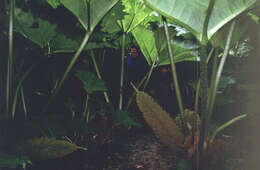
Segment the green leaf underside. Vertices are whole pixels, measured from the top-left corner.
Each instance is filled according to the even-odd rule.
[[[132,32],[132,33],[136,40],[149,65],[155,60],[158,55],[159,57],[159,66],[162,65],[166,65],[170,64],[166,42],[166,37],[161,35],[165,35],[163,31],[160,27],[159,30],[154,33],[151,31],[142,26],[137,26]],[[198,57],[198,56],[195,50],[198,48],[198,45],[191,41],[179,41],[175,40],[175,41],[171,40],[173,50],[174,58],[175,63],[176,63],[184,61],[197,61]],[[172,38],[175,34],[175,31],[172,29],[170,29],[172,34]]]
[[[162,15],[163,15],[177,23],[193,33],[200,42],[202,40],[202,36],[203,26],[206,15],[206,11],[208,7],[209,0],[202,0],[204,1],[198,0],[144,0],[146,5]],[[208,38],[210,39],[214,33],[215,33],[223,26],[231,20],[243,12],[251,6],[257,1],[255,0],[217,0],[213,9],[212,13],[210,17],[208,29]]]
[[[87,9],[88,9],[87,6],[86,0],[76,0],[78,1],[72,0],[61,0],[61,3],[77,17],[79,21],[85,29],[87,31],[93,30],[98,23],[104,16],[118,1],[119,0],[89,0],[90,5],[89,9],[91,10],[88,12]],[[90,21],[88,21],[88,17],[90,19]],[[91,15],[89,17],[88,14],[88,13]],[[87,29],[90,28],[90,30]]]
[[[124,12],[125,12],[129,15],[125,15],[123,21],[122,19],[123,27],[124,32],[129,32],[135,28],[138,25],[142,22],[143,22],[144,19],[149,16],[152,11],[144,5],[142,1],[138,0],[122,0],[122,2],[125,7]],[[120,22],[119,20],[118,22]]]
[[[151,14],[152,10],[148,8],[144,5],[142,1],[138,0],[122,0],[111,11],[110,14],[112,15],[107,15],[105,18],[105,22],[104,20],[102,24],[103,28],[103,31],[110,33],[119,32],[119,31],[123,31],[127,33],[130,32],[136,27],[140,24]]]
[[[152,31],[149,30],[142,26],[139,26],[133,30],[132,33],[136,40],[139,46],[147,61],[150,66],[152,62],[158,55],[158,53],[156,49],[155,40],[154,36]]]
[[[110,34],[115,33],[121,31],[120,25],[118,25],[117,21],[119,20],[123,20],[125,14],[127,13],[123,12],[124,7],[122,3],[122,1],[119,1],[106,15],[102,21],[101,25],[102,27],[102,31],[106,32]]]
[[[16,9],[16,13],[15,20],[16,20],[15,25],[15,31],[19,32],[20,33],[25,37],[29,39],[38,45],[42,48],[46,46],[55,36],[57,33],[55,32],[56,26],[57,25],[52,25],[49,21],[38,18],[33,18],[33,17],[30,13],[26,13],[20,10],[21,9]]]

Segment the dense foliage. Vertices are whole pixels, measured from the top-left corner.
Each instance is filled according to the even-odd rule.
[[[97,151],[105,145],[119,141],[131,131],[142,131],[148,124],[161,142],[170,148],[174,146],[173,153],[180,157],[176,163],[180,169],[189,169],[196,164],[194,160],[199,159],[201,164],[215,145],[215,139],[223,129],[246,116],[244,112],[235,113],[238,109],[229,114],[224,114],[230,107],[243,102],[240,94],[244,93],[249,99],[254,85],[240,81],[240,75],[254,67],[249,68],[248,59],[259,52],[256,46],[260,44],[259,31],[260,3],[256,0],[204,0],[185,0],[181,1],[163,0],[42,0],[8,1],[4,0],[0,10],[0,42],[2,56],[1,60],[0,119],[0,143],[0,167],[23,168],[35,161],[60,158],[79,150],[90,153],[89,148]],[[130,51],[133,47],[137,49],[139,58],[132,68],[129,58],[133,56]],[[178,153],[180,148],[185,150],[185,157]],[[152,98],[153,96],[163,108],[163,110]]]

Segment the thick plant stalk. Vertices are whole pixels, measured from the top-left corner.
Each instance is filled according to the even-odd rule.
[[[200,85],[200,79],[199,79],[197,84],[195,98],[194,111],[197,115],[198,113],[199,103],[199,99]]]
[[[219,54],[219,50],[217,50],[214,57],[213,65],[213,69],[211,77],[210,89],[210,93],[208,101],[208,105],[207,108],[210,108],[210,106],[212,102],[213,91],[214,85],[216,78],[217,69],[218,63],[218,59],[217,59]]]
[[[213,143],[215,138],[218,133],[227,127],[231,125],[237,121],[242,119],[243,118],[244,118],[248,115],[244,114],[239,116],[238,116],[228,121],[216,129],[212,135],[211,139],[210,140],[210,144],[211,144]]]
[[[122,110],[123,100],[123,90],[124,74],[124,64],[125,48],[125,33],[124,31],[122,38],[122,44],[121,59],[121,68],[120,83],[120,91],[119,106],[119,110]]]
[[[6,112],[8,115],[9,111],[9,106],[10,96],[12,95],[13,77],[13,30],[14,24],[15,6],[15,0],[11,0],[10,2],[9,9],[9,49],[8,66],[7,73],[6,90]]]
[[[202,119],[201,130],[201,139],[200,137],[201,147],[202,147],[203,142],[206,135],[207,130],[208,126],[206,124],[206,119],[208,112],[207,114],[208,96],[208,92],[207,94],[208,86],[208,79],[207,62],[206,63],[207,55],[207,47],[204,45],[203,44],[200,50],[200,58],[201,56],[200,65],[200,87],[201,105],[201,115]]]
[[[208,82],[207,59],[207,49],[208,37],[207,33],[210,16],[211,16],[215,2],[215,0],[210,0],[205,19],[203,26],[202,41],[201,40],[200,57],[201,57],[200,64],[200,79],[201,93],[201,116],[202,118],[201,131],[198,149],[199,153],[202,153],[204,140],[206,135],[207,135],[208,127],[206,124],[207,112],[207,108],[208,96],[207,92],[208,88]]]
[[[167,24],[166,20],[163,16],[163,23],[164,27],[167,40],[168,49],[170,62],[171,64],[172,74],[173,78],[176,91],[177,98],[178,102],[179,110],[180,108],[180,113],[183,114],[184,112],[182,100],[180,91],[178,81],[175,65],[173,55],[170,39],[170,37]]]
[[[198,113],[199,99],[200,85],[200,80],[198,80],[196,91],[195,102],[194,109],[195,113]],[[207,65],[213,53],[215,48],[213,47],[210,52],[207,58]]]
[[[93,50],[92,52],[91,50],[91,56],[96,72],[99,79],[102,79],[99,69],[97,65],[96,60],[94,54]],[[104,92],[104,96],[107,103],[111,103],[110,102],[107,92]]]
[[[209,124],[211,119],[211,117],[214,107],[215,100],[218,87],[219,81],[220,80],[224,65],[229,51],[232,38],[232,36],[235,26],[236,21],[233,21],[230,27],[228,35],[226,44],[225,46],[224,53],[221,59],[218,70],[216,74],[216,78],[214,83],[213,84],[212,93],[210,97],[211,97],[210,104],[208,109],[207,124]]]
[[[45,107],[44,106],[43,112],[46,112],[48,108],[48,107],[56,96],[64,82],[68,75],[75,63],[78,58],[86,45],[92,32],[93,31],[88,31],[90,32],[86,32],[85,36],[79,48],[70,62],[65,72],[57,86],[57,88],[55,88],[53,93],[49,101]]]

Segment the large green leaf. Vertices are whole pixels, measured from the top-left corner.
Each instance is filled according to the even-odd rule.
[[[92,73],[85,70],[78,70],[76,74],[76,77],[82,81],[84,85],[84,87],[87,93],[90,94],[96,91],[106,91],[107,89],[105,85],[105,82],[104,81],[100,79]]]
[[[125,12],[129,15],[125,15],[123,21],[122,19],[123,28],[124,32],[129,32],[135,28],[138,25],[147,17],[149,16],[152,11],[144,5],[143,1],[137,0],[122,0],[122,2],[125,7],[124,12]],[[118,22],[121,24],[119,20]]]
[[[20,33],[25,37],[29,39],[38,45],[42,48],[46,46],[55,36],[57,34],[55,31],[56,25],[51,24],[49,21],[38,18],[33,18],[32,14],[24,12],[19,9],[16,9],[15,24],[15,31],[19,32]]]
[[[209,4],[209,0],[144,0],[145,4],[162,15],[163,15],[184,27],[193,33],[197,38],[200,42],[202,39],[202,34],[204,21],[206,16],[206,12]],[[254,4],[258,0],[216,0],[216,2],[209,20],[208,31],[208,38],[210,39],[214,33],[218,31],[221,27],[240,14]]]
[[[166,65],[170,64],[170,63],[168,55],[167,45],[163,42],[166,42],[166,38],[164,35],[163,29],[162,28],[158,28],[154,33],[151,31],[142,26],[139,26],[133,30],[132,33],[134,36],[138,44],[148,63],[150,64],[155,60],[158,55],[159,57],[159,65]],[[173,50],[174,59],[175,63],[185,61],[197,61],[198,56],[195,50],[199,47],[198,46],[197,44],[189,40],[173,40],[174,34],[175,36],[175,31],[171,29],[170,28],[172,34],[173,34],[172,38],[171,43]]]
[[[93,30],[98,23],[104,16],[119,0],[61,0],[61,3],[77,17],[79,21],[87,31]]]
[[[132,33],[136,40],[141,50],[147,61],[150,66],[152,62],[158,55],[158,53],[156,48],[155,39],[153,32],[147,29],[143,26],[137,26],[132,32]]]
[[[127,14],[123,11],[124,7],[122,3],[122,1],[119,1],[106,15],[102,21],[101,25],[102,27],[102,31],[106,32],[110,34],[115,33],[121,31],[120,25],[118,25],[117,21],[121,20],[125,17],[123,16]]]
[[[159,53],[159,54],[161,53],[163,49],[165,49],[167,45],[167,41],[165,32],[162,26],[161,28],[158,28],[154,33],[156,42],[155,40],[155,42],[157,49],[157,50]],[[169,33],[171,36],[172,37],[176,35],[176,31],[173,27],[169,27]]]
[[[176,63],[186,61],[197,61],[199,60],[198,57],[197,47],[195,43],[191,41],[188,40],[184,41],[176,40],[172,40],[171,43],[173,51],[174,62]],[[159,65],[166,65],[170,64],[169,58],[168,55],[168,51],[167,47],[165,47],[160,54],[159,59]]]
[[[133,30],[133,29],[141,23],[151,14],[152,10],[148,8],[144,5],[143,1],[139,0],[122,0],[115,6],[105,18],[105,19],[102,23],[103,31],[110,33],[118,32],[122,30],[125,32],[129,32]]]

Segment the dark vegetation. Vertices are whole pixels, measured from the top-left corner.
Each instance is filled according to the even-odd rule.
[[[21,169],[38,170],[42,169],[67,170],[117,170],[137,169],[210,170],[220,169],[231,170],[246,169],[251,170],[258,169],[259,164],[257,150],[260,139],[258,131],[259,109],[258,97],[260,84],[258,67],[260,63],[259,57],[260,35],[259,22],[260,12],[259,3],[255,0],[233,2],[225,0],[209,0],[207,7],[195,0],[184,1],[176,4],[176,9],[169,11],[168,7],[174,5],[165,0],[158,1],[146,0],[29,0],[22,1],[2,0],[0,4],[0,46],[1,50],[0,79],[0,169]],[[227,3],[227,7],[222,7],[220,3]],[[189,11],[176,10],[182,7]]]

